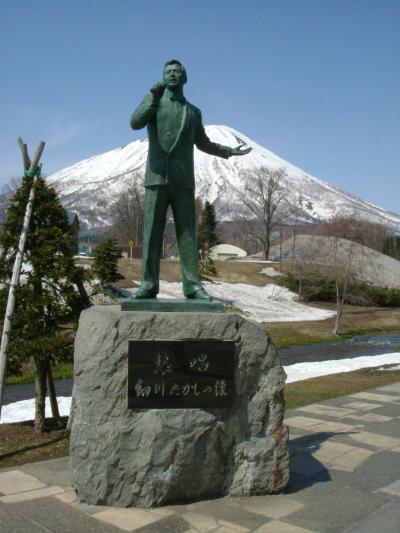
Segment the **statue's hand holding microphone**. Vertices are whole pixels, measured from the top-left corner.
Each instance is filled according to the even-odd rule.
[[[166,87],[165,83],[160,82],[157,82],[151,87],[150,91],[154,96],[157,100],[160,100],[163,95],[164,92]]]

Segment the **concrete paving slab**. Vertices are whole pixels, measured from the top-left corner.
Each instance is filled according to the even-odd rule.
[[[352,472],[366,461],[370,457],[375,454],[373,451],[359,448],[359,449],[353,451],[335,458],[330,463],[331,468],[345,471]]]
[[[7,495],[28,491],[42,488],[46,487],[46,484],[38,480],[38,479],[19,470],[13,470],[0,473],[0,490],[2,494]]]
[[[197,531],[199,531],[203,533],[207,533],[214,530],[218,527],[218,523],[216,519],[212,516],[210,514],[197,512],[198,511],[188,511],[182,515],[182,518],[188,523]]]
[[[37,499],[55,495],[64,492],[63,488],[55,486],[51,486],[33,490],[8,495],[0,498],[0,502],[7,504],[16,503],[25,501],[29,501]]]
[[[324,404],[314,404],[306,406],[297,409],[297,411],[310,413],[312,414],[321,415],[325,417],[338,418],[342,418],[346,416],[349,416],[355,412],[353,410],[339,407],[336,407]]]
[[[356,411],[369,411],[383,406],[381,404],[377,404],[358,401],[354,401],[347,404],[347,407]]]
[[[392,403],[398,401],[396,402],[400,402],[400,395],[393,395],[381,394],[374,392],[363,391],[352,395],[349,397],[365,400],[367,400],[379,403],[384,402]]]
[[[187,522],[177,515],[173,515],[163,519],[159,521],[137,529],[133,530],[136,533],[184,533],[188,530],[188,526]],[[234,533],[234,531],[230,529],[230,533]]]
[[[389,451],[382,451],[373,455],[362,464],[358,470],[361,473],[370,477],[377,476],[381,480],[385,480],[386,484],[395,481],[400,478],[400,459],[397,454]]]
[[[83,513],[75,509],[74,506],[63,503],[52,497],[32,501],[6,505],[15,511],[19,515],[31,520],[35,523],[40,525],[46,532],[59,533],[121,533],[121,530],[109,525],[103,524],[95,520]],[[14,529],[13,533],[20,532]]]
[[[348,424],[337,422],[325,421],[319,425],[312,428],[313,431],[320,431],[336,433],[350,433],[357,430],[361,426],[358,424]]]
[[[399,410],[399,404],[387,403],[376,409],[372,412],[379,414],[396,418],[399,418],[400,415]]]
[[[231,522],[240,526],[254,529],[260,526],[267,521],[266,517],[260,514],[242,508],[240,504],[241,500],[236,498],[225,498],[213,501],[210,501],[205,504],[198,502],[192,510],[197,513],[211,517],[217,522],[221,520]],[[187,520],[187,513],[181,516]],[[192,526],[197,527],[193,522],[190,522]]]
[[[326,497],[319,499],[317,505],[310,505],[299,511],[292,514],[285,518],[285,522],[321,533],[336,533],[356,523],[370,513],[384,506],[388,501],[385,495],[374,495],[352,488],[344,487]]]
[[[399,479],[394,482],[386,486],[381,488],[380,491],[397,496],[400,496],[400,479]]]
[[[320,498],[324,497],[338,490],[343,486],[341,482],[338,483],[332,478],[331,473],[326,470],[313,476],[309,477],[291,472],[288,486],[286,488],[284,494],[286,498],[290,498],[305,505],[316,504]]]
[[[396,383],[394,383],[387,385],[374,389],[374,390],[378,391],[391,392],[398,392],[400,397],[400,382]]]
[[[219,533],[238,533],[235,530],[226,526],[221,526],[217,528],[212,532]],[[248,529],[244,531],[251,531]]]
[[[314,427],[319,426],[324,422],[322,419],[305,416],[297,415],[296,416],[286,417],[285,421],[289,428],[294,427],[294,428],[305,429],[307,430]]]
[[[320,487],[320,491],[323,495],[328,494],[328,489],[330,485],[340,491],[343,487],[348,487],[363,491],[367,493],[374,493],[384,486],[393,481],[393,476],[391,477],[380,476],[375,471],[372,475],[368,472],[364,473],[362,467],[352,472],[341,470],[330,469],[329,472],[330,480],[326,481],[321,474],[317,474],[310,480]],[[302,501],[301,494],[295,497]],[[317,492],[316,498],[318,498],[318,494]]]
[[[386,421],[378,421],[369,423],[367,427],[365,428],[369,433],[373,433],[385,436],[397,438],[400,434],[399,427],[399,419],[393,419]]]
[[[363,414],[352,414],[352,415],[348,417],[355,420],[359,422],[371,423],[380,422],[388,422],[394,420],[396,420],[392,417],[386,416],[371,412]]]
[[[35,477],[47,485],[54,485],[67,487],[71,486],[71,482],[69,474],[69,457],[62,457],[64,458],[52,459],[50,460],[26,464],[21,467],[21,470],[26,473]]]
[[[12,508],[12,506],[0,503],[0,529],[1,533],[49,533],[49,530],[36,523],[28,517],[21,515]]]
[[[349,453],[354,452],[360,449],[359,447],[337,442],[323,441],[315,448],[311,445],[309,448],[309,452],[315,459],[320,460],[331,460]]]
[[[133,508],[108,508],[107,510],[91,515],[94,519],[99,521],[116,527],[128,532],[135,531],[150,524],[160,521],[161,517],[156,514],[143,509]]]
[[[254,533],[314,533],[313,531],[292,525],[285,522],[280,521],[274,520],[264,525],[254,531]]]
[[[398,533],[400,530],[400,506],[398,500],[388,503],[375,512],[362,519],[356,524],[344,530],[344,533],[376,533],[380,531],[387,533]]]
[[[268,496],[256,496],[248,498],[240,498],[240,507],[247,511],[265,516],[272,519],[280,519],[285,517],[294,512],[303,508],[304,504],[293,499],[289,499],[283,495],[272,495]]]
[[[62,501],[62,502],[71,504],[75,502],[76,502],[77,497],[75,491],[71,488],[66,490],[62,493],[55,496],[58,500]]]
[[[246,527],[240,526],[231,522],[226,521],[222,520],[218,520],[218,524],[219,523],[221,528],[225,528],[226,530],[233,531],[239,533],[244,533],[250,531],[250,529]],[[219,531],[219,530],[220,529],[216,530]]]
[[[380,449],[387,449],[394,448],[400,446],[400,439],[398,438],[381,435],[374,433],[366,432],[362,431],[357,433],[350,434],[349,437],[354,440],[361,443],[365,443]]]
[[[318,460],[307,454],[298,454],[290,459],[290,471],[296,474],[300,474],[304,476],[311,477],[317,473],[327,470],[326,466]]]

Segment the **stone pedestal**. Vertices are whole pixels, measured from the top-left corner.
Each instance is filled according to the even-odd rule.
[[[118,306],[96,306],[82,312],[75,344],[75,372],[73,396],[73,417],[70,445],[70,467],[72,481],[80,501],[88,504],[148,507],[225,495],[248,495],[275,493],[283,490],[288,480],[288,430],[283,426],[284,408],[283,391],[285,375],[275,349],[264,328],[235,314],[203,313],[121,312]],[[233,406],[228,408],[189,409],[127,409],[128,343],[130,339],[171,340],[218,339],[235,341],[235,394]]]

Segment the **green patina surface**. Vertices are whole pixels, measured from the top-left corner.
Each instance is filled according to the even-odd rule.
[[[162,299],[155,298],[153,299],[131,299],[124,301],[121,305],[121,310],[126,311],[133,311],[178,312],[200,312],[225,313],[223,302],[216,300],[179,299]]]
[[[203,152],[224,158],[242,155],[250,152],[250,148],[224,146],[213,142],[207,137],[203,124],[200,110],[186,100],[183,94],[183,87],[187,80],[186,70],[178,60],[170,60],[163,68],[163,83],[156,83],[131,116],[131,127],[135,130],[147,127],[149,142],[145,179],[144,239],[143,246],[141,287],[130,300],[147,299],[155,298],[159,291],[159,272],[167,210],[171,206],[175,223],[180,259],[184,295],[189,298],[204,301],[211,299],[201,286],[198,269],[198,256],[196,232],[195,189],[193,154],[194,145]],[[124,302],[122,309],[130,309],[130,303]]]

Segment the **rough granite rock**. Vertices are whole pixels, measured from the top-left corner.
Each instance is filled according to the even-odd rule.
[[[289,480],[288,431],[283,425],[284,409],[283,391],[285,374],[275,349],[264,328],[235,314],[199,313],[165,313],[121,312],[118,306],[95,306],[82,313],[75,345],[75,372],[73,396],[73,413],[70,444],[70,466],[72,481],[81,502],[103,505],[149,507],[191,500],[221,496],[227,494],[244,496],[281,492]],[[200,409],[148,409],[133,410],[127,408],[127,352],[129,339],[191,340],[196,339],[235,340],[235,400],[232,408]]]

